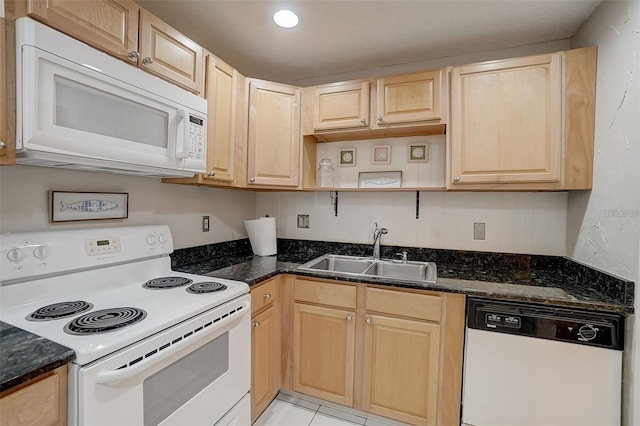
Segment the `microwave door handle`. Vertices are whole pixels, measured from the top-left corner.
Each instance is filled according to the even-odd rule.
[[[189,129],[187,121],[188,112],[184,109],[178,111],[177,116],[178,120],[177,125],[176,157],[179,159],[183,159],[187,158],[188,151],[189,137]],[[179,130],[182,124],[183,130],[181,133]]]
[[[164,350],[152,356],[129,367],[110,371],[101,371],[96,374],[96,383],[104,385],[111,385],[124,380],[131,378],[160,363],[185,347],[201,340],[223,329],[230,323],[238,320],[249,313],[250,302],[245,302],[242,306],[243,313],[238,316],[232,315],[219,321],[205,330],[208,330],[192,336],[201,336],[196,339],[191,338],[183,339]]]

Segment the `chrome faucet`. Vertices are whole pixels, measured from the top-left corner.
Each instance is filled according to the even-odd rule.
[[[380,243],[381,235],[389,233],[387,232],[389,231],[385,228],[379,228],[377,222],[374,222],[375,225],[375,229],[373,235],[373,257],[376,261],[380,259]]]

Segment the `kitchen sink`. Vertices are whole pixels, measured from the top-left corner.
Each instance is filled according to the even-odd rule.
[[[298,267],[299,270],[314,272],[325,272],[335,275],[373,277],[396,279],[416,282],[435,283],[437,276],[437,271],[436,264],[431,262],[405,261],[386,259],[376,260],[371,257],[363,257],[340,255],[326,254]]]
[[[369,269],[374,262],[373,258],[367,257],[361,257],[341,255],[335,255],[327,254],[313,260],[299,267],[298,269],[314,271],[325,271],[329,272],[360,275]]]

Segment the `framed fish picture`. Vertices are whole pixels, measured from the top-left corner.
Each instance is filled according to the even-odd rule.
[[[113,219],[126,219],[128,216],[128,193],[104,192],[79,192],[57,191],[49,191],[50,207],[50,223],[60,222]]]

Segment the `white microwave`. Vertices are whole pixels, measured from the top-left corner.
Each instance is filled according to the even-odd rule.
[[[29,18],[22,18],[16,21],[16,84],[16,162],[24,164],[160,177],[192,176],[206,170],[206,100],[99,51]]]

